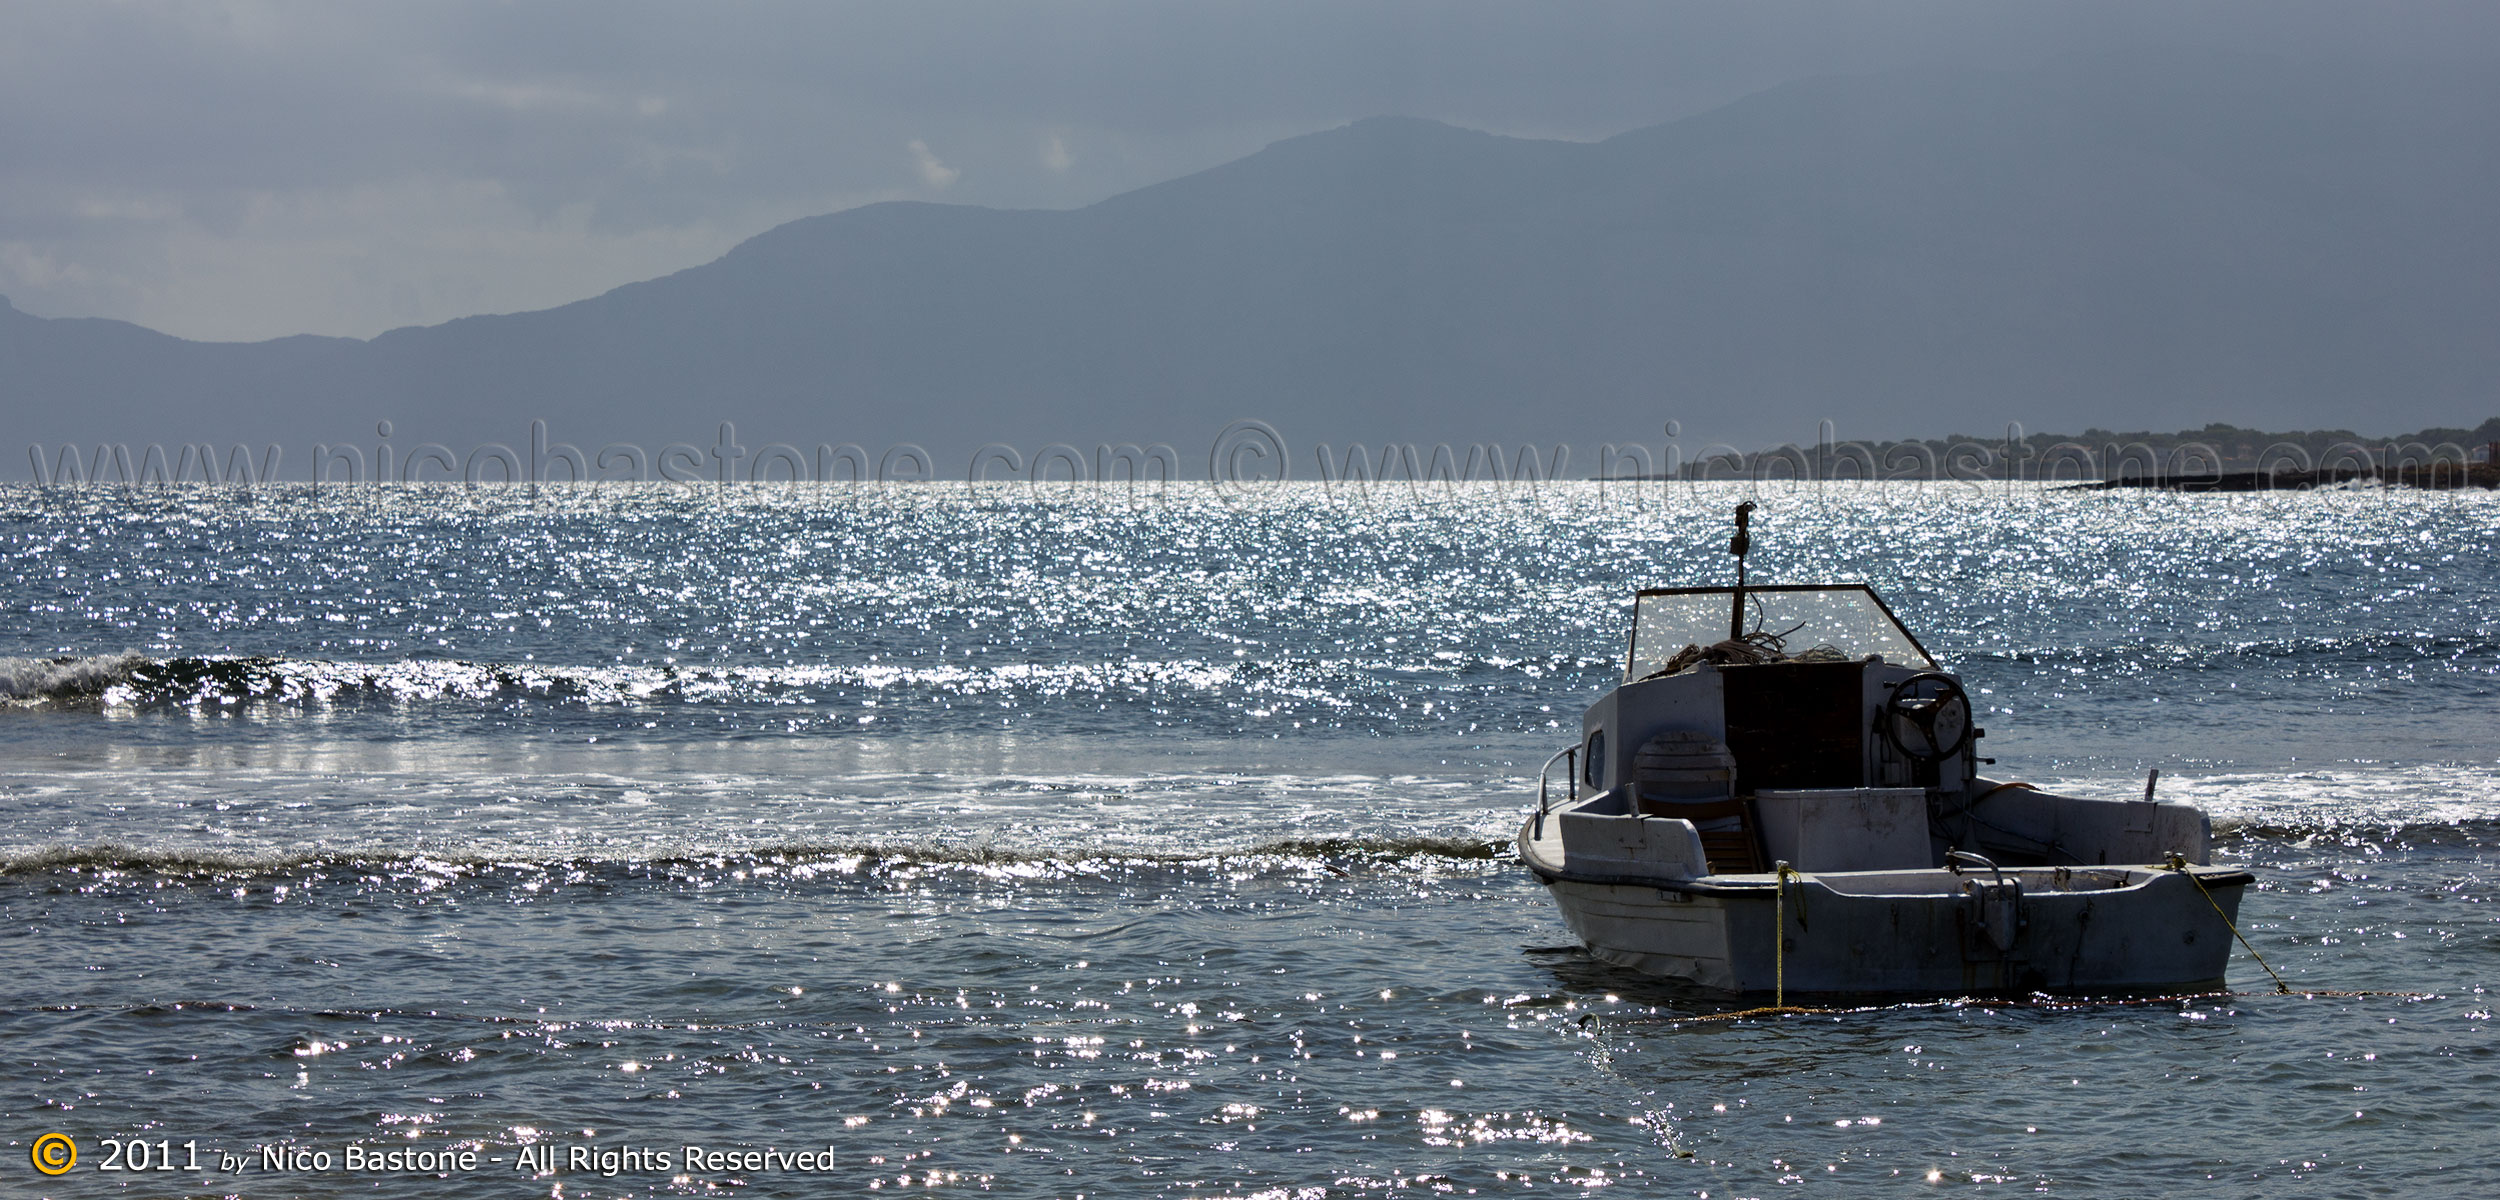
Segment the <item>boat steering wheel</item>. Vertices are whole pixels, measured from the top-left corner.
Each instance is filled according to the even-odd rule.
[[[1934,763],[1950,757],[1968,745],[1974,728],[1968,698],[1960,684],[1951,675],[1932,671],[1912,675],[1896,687],[1882,710],[1882,727],[1887,740],[1906,757],[1919,763]]]

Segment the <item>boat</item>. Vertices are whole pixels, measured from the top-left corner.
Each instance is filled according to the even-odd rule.
[[[1515,846],[1573,931],[1597,959],[1730,993],[1954,995],[2198,991],[2222,986],[2247,870],[2210,863],[2211,822],[2198,807],[2155,799],[2156,769],[2141,799],[2076,797],[1985,776],[1969,694],[1865,583],[1745,585],[1751,502],[1736,510],[1736,585],[1644,589],[1636,595],[1622,681],[1585,711],[1580,739],[1548,759]]]

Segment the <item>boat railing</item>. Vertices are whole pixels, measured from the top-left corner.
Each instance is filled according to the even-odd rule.
[[[1538,781],[1538,807],[1534,818],[1532,837],[1542,838],[1544,819],[1550,807],[1550,769],[1559,761],[1566,764],[1566,804],[1577,800],[1577,786],[1580,776],[1577,765],[1578,743],[1568,745],[1548,759],[1541,768]]]

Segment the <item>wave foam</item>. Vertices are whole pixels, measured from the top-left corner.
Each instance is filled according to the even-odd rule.
[[[50,702],[89,702],[100,700],[110,688],[129,682],[133,672],[152,664],[146,656],[135,653],[84,657],[68,656],[45,659],[12,657],[0,658],[0,701],[27,704]]]
[[[1028,849],[934,843],[798,843],[726,850],[604,856],[509,854],[449,854],[438,851],[383,848],[241,853],[184,847],[149,847],[112,843],[0,852],[0,876],[89,873],[237,879],[309,873],[448,877],[573,872],[604,877],[736,873],[812,878],[823,875],[883,875],[905,870],[958,869],[1042,877],[1091,875],[1138,870],[1322,870],[1345,875],[1355,870],[1495,861],[1510,855],[1507,843],[1455,836],[1283,839],[1237,848],[1163,852],[1062,848]]]

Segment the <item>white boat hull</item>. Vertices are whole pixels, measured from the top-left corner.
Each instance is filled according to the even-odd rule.
[[[1961,994],[2204,989],[2221,986],[2234,937],[2231,927],[2248,874],[2232,868],[2143,866],[1955,873],[1940,869],[1791,876],[1747,875],[1651,880],[1572,878],[1533,863],[1567,924],[1596,957],[1648,973],[1736,993]]]

